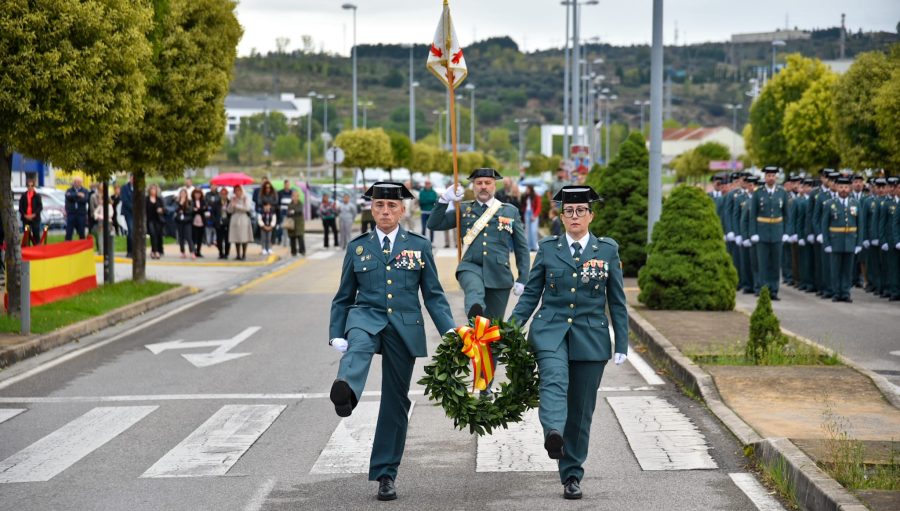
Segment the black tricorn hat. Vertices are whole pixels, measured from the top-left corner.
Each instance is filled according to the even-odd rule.
[[[716,174],[711,177],[710,181],[715,182],[723,182],[728,180],[727,176],[723,174]]]
[[[760,179],[759,176],[751,175],[746,178],[745,181],[751,183],[759,183]]]
[[[364,197],[372,199],[400,200],[414,198],[413,194],[402,184],[393,182],[376,182],[365,192]]]
[[[575,204],[590,203],[602,200],[596,192],[591,187],[580,185],[563,186],[552,199],[563,204]]]
[[[839,184],[851,184],[851,178],[848,176],[841,176],[836,179],[836,183]]]
[[[815,180],[811,178],[805,178],[802,180],[802,184],[812,186],[815,184]]]
[[[891,176],[886,179],[887,184],[891,185],[895,185],[900,184],[900,177],[896,176]]]
[[[471,181],[478,178],[484,177],[497,179],[501,179],[504,177],[498,172],[492,168],[478,168],[471,173],[468,178]]]
[[[773,173],[779,173],[780,169],[779,167],[775,166],[766,166],[762,169],[764,174]]]
[[[865,181],[865,177],[859,174],[855,174],[852,176],[852,180],[854,181],[858,180]]]

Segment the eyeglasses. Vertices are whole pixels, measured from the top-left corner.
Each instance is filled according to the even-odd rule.
[[[577,208],[563,208],[563,215],[567,218],[577,217],[580,218],[586,216],[590,211],[590,209],[585,207],[581,207]]]

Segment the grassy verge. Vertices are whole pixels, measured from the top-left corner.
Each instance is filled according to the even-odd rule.
[[[119,253],[125,253],[127,249],[127,242],[125,236],[113,236],[114,252]],[[47,239],[47,244],[59,243],[65,241],[65,237],[64,234],[48,234]],[[164,244],[170,244],[177,243],[177,240],[173,237],[166,236],[164,239]],[[77,240],[77,235],[73,237]],[[148,245],[149,247],[149,240]]]
[[[147,281],[142,284],[136,284],[130,280],[108,285],[103,285],[77,296],[32,308],[31,312],[32,332],[38,334],[49,332],[67,325],[100,315],[118,308],[161,293],[178,286],[175,284],[152,281]],[[18,333],[20,329],[19,317],[0,316],[0,333]]]
[[[826,435],[826,459],[816,461],[819,466],[843,486],[851,490],[900,490],[900,453],[897,442],[891,441],[889,453],[884,463],[866,463],[865,444],[849,435],[850,424],[848,419],[835,413],[833,409],[833,405],[829,403],[823,415],[822,428]]]
[[[764,353],[758,361],[746,356],[745,343],[735,343],[719,346],[711,352],[707,349],[704,353],[685,353],[688,357],[698,364],[709,365],[750,366],[754,365],[771,366],[806,365],[835,366],[840,364],[838,352],[829,355],[809,345],[792,338],[787,338],[787,343],[782,347],[774,346]]]
[[[789,477],[787,463],[783,458],[779,457],[774,463],[769,464],[757,461],[756,465],[761,476],[762,482],[766,487],[775,489],[789,509],[795,510],[799,508],[796,487]]]

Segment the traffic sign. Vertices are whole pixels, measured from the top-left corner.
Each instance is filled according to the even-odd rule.
[[[336,146],[333,146],[326,151],[326,162],[334,164],[339,164],[343,162],[345,157],[344,153],[342,149]]]

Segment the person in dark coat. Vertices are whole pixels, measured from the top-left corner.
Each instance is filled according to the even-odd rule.
[[[85,231],[87,227],[89,191],[83,187],[83,182],[81,177],[75,177],[73,180],[73,186],[66,191],[65,198],[65,208],[67,217],[65,239],[67,241],[72,241],[73,233],[77,233],[80,239],[85,239]]]
[[[27,191],[20,196],[19,207],[19,213],[24,232],[26,226],[31,237],[31,244],[38,245],[41,237],[41,223],[42,201],[41,195],[36,191],[33,177],[27,180]]]
[[[133,243],[133,176],[129,174],[128,182],[120,188],[119,198],[121,205],[121,212],[126,224],[126,247],[127,257],[132,257]]]

